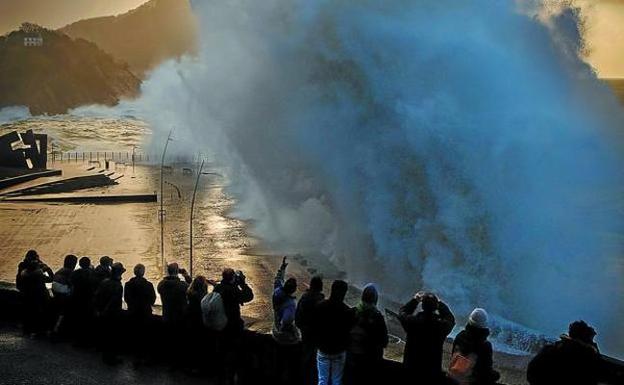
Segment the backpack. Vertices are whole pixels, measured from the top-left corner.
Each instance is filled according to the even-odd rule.
[[[218,292],[212,291],[204,296],[201,302],[202,317],[203,323],[208,329],[215,331],[222,331],[226,326],[228,321],[222,297]]]
[[[56,281],[52,281],[52,292],[56,295],[68,295],[72,292],[69,286],[65,284]]]
[[[473,374],[473,370],[477,359],[477,354],[473,353],[466,355],[462,355],[460,351],[456,351],[452,353],[452,354],[448,372],[449,376],[456,381],[461,385],[465,385],[470,384],[471,379]]]

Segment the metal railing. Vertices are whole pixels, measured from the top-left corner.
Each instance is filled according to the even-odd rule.
[[[81,152],[77,151],[52,151],[47,154],[48,160],[49,163],[60,162],[74,162],[107,161],[131,163],[133,161],[137,163],[150,161],[150,155],[148,154],[129,151],[124,152],[116,151],[85,151]]]

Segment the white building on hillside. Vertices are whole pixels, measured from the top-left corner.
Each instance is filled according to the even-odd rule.
[[[24,37],[24,46],[27,47],[39,47],[43,46],[43,37],[39,34],[29,34]]]

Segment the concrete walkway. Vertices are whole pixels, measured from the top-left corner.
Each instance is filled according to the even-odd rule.
[[[125,360],[122,364],[113,367],[105,365],[101,360],[101,356],[93,350],[77,349],[66,343],[53,343],[47,340],[40,340],[25,338],[17,328],[0,325],[0,384],[13,385],[17,384],[24,385],[34,384],[59,385],[99,385],[103,384],[112,385],[144,384],[148,385],[209,385],[217,383],[205,378],[193,377],[179,371],[172,371],[160,366],[142,367],[135,369],[129,360]]]

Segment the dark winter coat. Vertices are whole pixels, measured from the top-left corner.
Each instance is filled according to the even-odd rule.
[[[245,283],[238,285],[232,283],[220,282],[213,290],[221,295],[226,315],[228,320],[223,332],[227,334],[230,333],[237,334],[243,331],[244,326],[244,322],[241,317],[240,306],[252,300],[254,296],[251,288]]]
[[[152,314],[152,307],[154,304],[156,299],[156,295],[153,284],[144,278],[142,277],[132,277],[125,285],[124,298],[128,308],[128,313],[133,316],[148,316]]]
[[[472,373],[471,384],[476,385],[494,385],[500,376],[493,368],[493,351],[491,343],[487,339],[489,335],[489,329],[485,328],[479,328],[468,324],[456,337],[453,344],[453,352],[459,351],[464,357],[472,354],[476,354],[476,361]]]
[[[46,283],[52,282],[52,275],[48,273],[47,274],[40,268],[36,268],[33,270],[25,269],[20,272],[20,291],[26,303],[33,306],[45,305],[50,298],[49,292],[46,286]]]
[[[372,305],[361,304],[356,308],[355,317],[355,325],[351,331],[351,341],[348,352],[354,355],[366,357],[366,361],[382,360],[384,348],[388,346],[388,332],[385,320],[380,311]]]
[[[15,280],[17,289],[22,292],[21,284],[22,274],[23,271],[25,271],[28,263],[29,262],[23,261],[19,263]]]
[[[527,379],[531,385],[569,384],[584,385],[593,385],[598,384],[601,361],[597,346],[593,344],[589,344],[576,340],[564,335],[561,340],[553,344],[546,345],[532,360],[529,364],[527,372]]]
[[[93,273],[93,269],[89,268],[80,268],[80,269],[73,271],[70,276],[70,283],[72,287],[71,301],[78,311],[82,311],[91,306],[92,304],[94,294],[97,287],[94,286]]]
[[[315,308],[325,298],[324,293],[308,290],[301,296],[297,305],[295,316],[295,323],[301,332],[302,340],[303,342],[307,343],[312,341],[312,326]]]
[[[94,303],[97,314],[101,317],[116,317],[122,312],[122,305],[123,289],[120,278],[110,278],[104,280],[99,286],[95,294]]]
[[[400,309],[399,316],[400,321],[406,333],[406,343],[403,363],[409,371],[425,378],[437,378],[442,372],[442,362],[443,344],[455,325],[455,319],[447,305],[441,302],[439,304],[438,313],[429,313],[421,312],[413,314],[419,303],[416,299],[412,299]]]
[[[343,302],[330,298],[319,303],[314,311],[313,332],[314,338],[319,351],[326,354],[337,354],[346,351],[349,345],[351,330],[355,324],[355,311]]]
[[[202,295],[198,293],[188,293],[187,298],[188,304],[186,318],[188,326],[195,330],[203,328],[203,316],[201,306],[201,302],[206,294]]]
[[[163,318],[163,322],[170,324],[179,324],[183,322],[186,313],[187,303],[186,293],[190,284],[181,280],[176,276],[168,276],[159,282],[157,289],[161,297]]]

